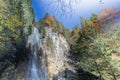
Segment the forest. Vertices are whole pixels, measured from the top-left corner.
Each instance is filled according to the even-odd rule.
[[[80,15],[80,24],[76,24],[76,26],[71,30],[67,29],[55,16],[52,16],[48,13],[45,14],[44,18],[40,18],[39,22],[34,22],[34,18],[35,16],[31,5],[31,1],[29,0],[0,0],[0,54],[0,80],[120,80],[120,12],[118,9],[114,8],[104,8],[99,12],[101,13],[97,14],[93,13],[89,19],[81,17]],[[31,48],[26,47],[28,38],[31,33],[32,35],[32,29],[33,25],[37,27],[38,31],[40,32],[42,43],[46,45],[44,49],[43,47],[43,52],[48,50],[50,49],[51,50],[51,54],[50,55],[46,53],[46,57],[45,57],[47,69],[47,78],[49,79],[28,79],[24,78],[26,74],[27,71],[25,71],[30,58],[29,57],[31,52],[33,51],[29,49]],[[62,68],[65,74],[65,79],[59,79],[59,70],[55,74],[55,71],[51,69],[49,71],[49,65],[50,67],[53,62],[49,62],[49,58],[53,58],[54,59],[55,52],[52,53],[52,50],[54,51],[55,46],[58,44],[59,43],[58,52],[56,50],[56,54],[61,55],[66,55],[66,59],[67,59],[61,68]],[[64,44],[65,43],[59,42],[59,38],[60,37],[64,37],[62,42],[64,42],[65,39],[67,44],[68,42],[69,46],[69,50],[68,52],[61,48],[60,46],[64,46]],[[66,63],[70,67],[72,67],[73,71],[69,72],[65,71],[67,70]],[[47,26],[47,30],[51,29],[52,30],[52,34],[56,35],[48,36],[49,32],[45,31]],[[56,37],[58,41],[58,43],[56,42],[56,45],[54,46],[54,39],[52,39],[52,37]],[[58,77],[54,79],[55,78],[51,79],[51,75],[58,75]],[[59,47],[60,47],[61,51],[66,51],[62,53],[59,52]],[[46,43],[43,42],[46,40]],[[41,50],[40,53],[42,53]],[[38,52],[39,54],[39,49]]]

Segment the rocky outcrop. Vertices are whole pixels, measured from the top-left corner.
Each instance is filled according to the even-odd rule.
[[[64,36],[56,32],[52,32],[52,29],[49,27],[45,27],[46,37],[42,40],[43,42],[43,49],[46,55],[47,62],[47,66],[49,78],[49,80],[66,80],[66,69],[68,69],[67,64],[67,56],[69,53],[70,46],[69,45]]]
[[[47,66],[47,70],[48,80],[71,80],[73,79],[69,79],[74,75],[75,72],[73,68],[73,67],[68,64],[69,63],[67,62],[71,60],[68,58],[70,47],[66,39],[63,35],[58,33],[59,32],[53,32],[51,28],[49,27],[45,27],[45,32],[46,36],[44,38],[40,37],[42,47],[39,45],[41,49],[39,51],[38,56],[40,58],[38,62],[40,63],[38,64],[45,64]],[[26,58],[23,59],[27,59],[20,62],[18,64],[17,61],[16,62],[17,64],[17,66],[12,64],[11,65],[10,67],[6,68],[3,74],[2,75],[3,78],[0,79],[5,80],[24,80],[26,79],[27,71],[28,71],[29,59],[28,60],[29,55],[32,55],[29,53],[32,53],[30,49],[30,47],[28,52],[22,52],[22,50],[18,52],[16,56],[19,56],[20,57],[19,55],[24,53],[26,54]],[[42,49],[42,55],[44,56],[45,60],[41,58],[44,58],[42,57],[41,56],[41,51]],[[16,57],[16,60],[19,58]],[[30,42],[31,44],[31,41],[27,41]],[[42,34],[41,32],[40,34]]]

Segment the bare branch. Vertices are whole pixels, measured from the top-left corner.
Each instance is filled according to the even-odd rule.
[[[53,0],[47,5],[51,6],[54,11],[54,15],[59,15],[59,16],[62,20],[63,17],[67,17],[67,18],[72,16],[73,8],[73,4],[76,3],[74,4],[79,4],[80,2],[80,0]]]

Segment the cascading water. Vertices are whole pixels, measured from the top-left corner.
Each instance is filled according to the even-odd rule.
[[[47,71],[45,61],[46,63],[45,59],[45,55],[44,52],[42,45],[42,43],[40,37],[41,36],[37,28],[35,27],[33,27],[33,32],[32,33],[28,38],[28,44],[26,45],[30,46],[31,50],[30,61],[29,59],[28,69],[27,73],[26,80],[47,80]]]

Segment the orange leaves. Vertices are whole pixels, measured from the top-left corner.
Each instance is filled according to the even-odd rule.
[[[84,34],[88,33],[90,29],[88,27],[84,26],[83,26],[82,30],[83,34]]]
[[[98,21],[103,22],[107,21],[113,18],[117,15],[118,11],[116,8],[103,8],[99,14],[98,17]]]
[[[91,21],[89,21],[89,24],[93,26],[92,27],[96,29],[96,30],[100,30],[100,28],[101,28],[99,23]]]
[[[85,25],[84,23],[82,30],[83,34],[85,34],[92,30],[93,29],[98,30],[96,31],[100,31],[101,27],[99,23],[91,21],[88,21],[88,23],[87,21]],[[88,27],[90,26],[93,28]],[[89,25],[89,26],[88,26],[88,25]]]
[[[52,16],[48,16],[45,20],[45,24],[49,26],[52,26],[52,24],[55,20],[56,19]]]
[[[50,21],[46,19],[45,22],[46,25],[51,26],[51,22]]]
[[[45,20],[45,24],[53,29],[54,29],[54,26],[52,25],[55,20],[55,17],[51,16],[48,16]]]

